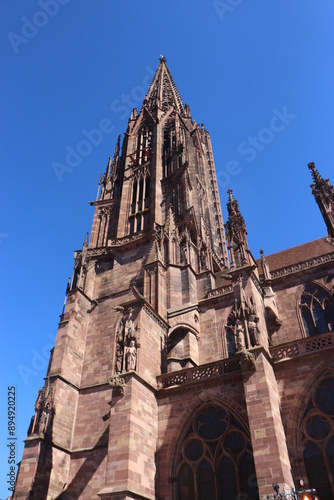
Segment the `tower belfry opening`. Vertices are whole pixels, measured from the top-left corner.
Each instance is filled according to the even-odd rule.
[[[43,388],[38,393],[13,498],[177,500],[257,498],[271,494],[273,483],[290,490],[297,478],[304,477],[307,486],[317,489],[320,498],[334,498],[333,450],[334,446],[334,391],[333,208],[333,186],[321,177],[313,164],[309,165],[313,180],[312,190],[328,230],[326,237],[279,253],[255,259],[248,245],[246,223],[238,202],[229,189],[227,199],[228,218],[224,226],[210,134],[192,118],[189,105],[184,104],[168,68],[163,55],[139,112],[133,109],[123,139],[118,136],[114,151],[99,179],[90,238],[86,237],[82,248],[74,252],[74,268]]]

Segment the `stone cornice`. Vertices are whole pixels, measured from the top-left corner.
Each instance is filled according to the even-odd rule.
[[[119,201],[119,199],[106,199],[104,200],[88,201],[89,205],[94,206],[102,207],[114,205],[116,201]]]
[[[194,304],[196,305],[187,305],[181,308],[175,309],[173,311],[167,312],[167,316],[168,318],[172,318],[176,316],[190,312],[194,310],[198,312],[199,312],[199,308],[198,304]]]
[[[253,283],[259,293],[262,297],[262,299],[265,295],[265,292],[258,278],[257,277],[253,271],[250,276]]]
[[[74,289],[69,290],[68,295],[69,296],[73,295],[78,292],[89,302],[91,303],[95,300],[93,299],[92,299],[84,293],[84,292],[81,288],[77,287],[73,288]],[[66,319],[63,320],[66,321]],[[63,314],[62,316],[64,316]]]
[[[101,382],[94,384],[84,385],[80,387],[74,384],[61,375],[57,373],[50,373],[50,379],[58,379],[70,386],[74,389],[79,393],[85,391],[87,391],[98,388],[104,388],[109,390],[110,386],[107,380],[105,382]],[[132,376],[138,380],[150,389],[150,390],[155,391],[158,389],[155,387],[140,374],[134,371],[124,372],[119,375],[124,378],[126,383]]]
[[[145,230],[140,231],[131,236],[129,235],[120,238],[112,239],[108,240],[108,244],[107,246],[108,248],[126,246],[130,245],[133,243],[141,242],[146,239],[148,239],[153,235],[154,231],[145,229]]]
[[[159,315],[153,309],[147,301],[143,298],[141,299],[142,303],[142,308],[159,326],[167,333],[169,329],[169,326],[167,322]]]
[[[114,256],[115,252],[110,248],[102,247],[99,247],[95,248],[89,248],[87,251],[87,255],[88,259],[91,259],[95,257],[113,256]]]
[[[270,272],[271,276],[271,281],[279,279],[288,275],[295,274],[303,271],[309,269],[332,262],[334,261],[334,252],[326,254],[304,261],[281,268]]]
[[[215,298],[215,297],[229,294],[233,292],[233,286],[232,284],[228,284],[208,292],[207,297],[207,299]]]

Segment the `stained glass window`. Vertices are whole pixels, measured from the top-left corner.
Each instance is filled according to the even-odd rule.
[[[302,444],[304,465],[310,487],[315,488],[320,498],[334,498],[334,395],[334,379],[328,378],[321,382],[312,392],[300,427],[302,436]]]
[[[179,500],[233,500],[244,497],[250,500],[258,499],[258,491],[251,445],[249,435],[244,426],[237,418],[224,408],[217,405],[212,404],[204,407],[194,416],[188,428],[176,454],[177,458],[174,465],[174,470],[176,481],[174,497]]]
[[[306,334],[308,337],[319,334],[326,333],[332,330],[334,325],[334,305],[331,296],[322,289],[312,284],[307,284],[302,295],[300,305],[302,318]]]

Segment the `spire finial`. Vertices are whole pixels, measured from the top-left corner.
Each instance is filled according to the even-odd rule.
[[[240,212],[239,208],[238,201],[233,198],[232,189],[228,189],[229,199],[227,204],[228,214],[228,220],[225,226],[227,239],[229,246],[231,262],[231,268],[236,267],[240,267],[246,264],[248,260],[247,259],[248,247],[246,225],[243,217]]]
[[[175,223],[175,219],[172,205],[170,203],[169,205],[166,219],[165,226],[165,230],[167,234],[171,234],[175,229],[176,227]]]
[[[328,234],[330,238],[334,238],[334,188],[330,183],[329,179],[323,179],[322,177],[316,168],[314,162],[308,163],[308,167],[311,171],[313,182],[311,185],[312,192],[318,205],[328,230]]]
[[[88,240],[89,234],[87,231],[86,236],[83,244],[83,248],[86,247],[88,247]]]
[[[183,113],[184,107],[180,96],[166,63],[166,58],[162,55],[160,55],[160,63],[153,78],[152,82],[144,99],[144,104],[146,108],[152,112],[158,108],[163,112],[165,112],[172,108],[176,109],[180,114]]]

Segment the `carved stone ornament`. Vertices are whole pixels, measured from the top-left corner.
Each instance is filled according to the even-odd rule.
[[[291,265],[271,272],[271,279],[283,277],[289,274],[296,273],[319,265],[326,264],[334,260],[334,253],[330,253],[328,254],[322,255],[300,263]]]
[[[130,345],[126,348],[125,359],[126,371],[132,371],[136,369],[137,355],[137,350],[134,339],[130,341]]]
[[[256,370],[256,362],[255,355],[249,351],[250,350],[245,349],[238,354],[241,366],[244,367],[249,370]]]
[[[139,329],[137,325],[133,320],[133,310],[131,307],[128,312],[127,316],[122,316],[118,324],[116,332],[116,344],[115,367],[116,375],[126,371],[132,371],[136,370],[137,364],[137,349],[139,346]]]
[[[49,431],[51,426],[53,411],[53,398],[52,389],[50,385],[50,381],[51,380],[47,379],[43,388],[39,390],[39,391],[35,406],[35,413],[34,417],[32,417],[28,431],[28,435],[33,434],[40,434],[45,435],[49,434]]]
[[[248,317],[248,329],[250,337],[251,343],[254,347],[260,345],[259,338],[259,326],[258,328],[259,318],[254,314],[250,314]]]
[[[245,350],[245,333],[244,328],[241,321],[237,319],[236,324],[235,342],[237,350],[237,351],[241,351]]]
[[[124,395],[125,379],[118,374],[115,375],[108,378],[108,380],[109,385],[110,385],[117,395]]]

